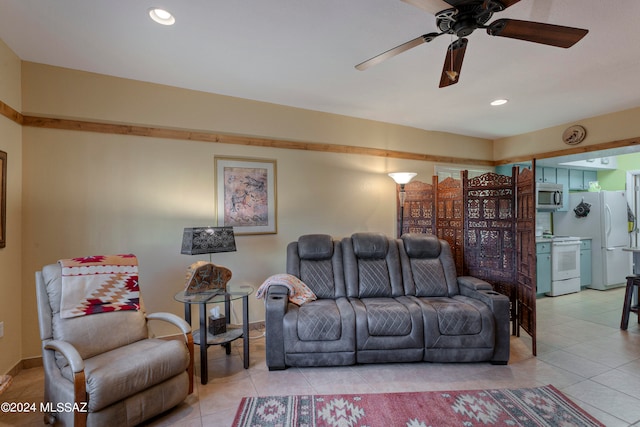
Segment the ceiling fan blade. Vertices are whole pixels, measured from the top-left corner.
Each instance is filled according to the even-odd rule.
[[[554,46],[565,48],[571,47],[585,36],[589,30],[550,24],[510,19],[499,19],[490,24],[487,29],[487,33],[491,35],[517,39]]]
[[[504,6],[505,9],[519,2],[521,0],[500,0],[500,1]]]
[[[397,55],[412,48],[424,43],[429,42],[441,34],[437,33],[430,33],[418,37],[386,51],[383,53],[373,57],[355,66],[355,68],[362,71],[385,60]]]
[[[449,44],[444,64],[439,87],[441,88],[455,84],[459,81],[462,65],[466,49],[469,40],[465,38],[461,38]]]
[[[434,15],[439,12],[448,9],[452,8],[451,4],[448,3],[442,0],[401,0],[404,2],[410,4],[426,11]]]

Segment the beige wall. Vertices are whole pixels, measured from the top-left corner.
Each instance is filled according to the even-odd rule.
[[[319,143],[338,144],[450,156],[456,152],[466,159],[492,160],[492,141],[440,132],[431,132],[407,127],[254,101],[181,89],[177,88],[25,62],[23,66],[23,113],[61,117],[210,131],[240,135]]]
[[[587,148],[594,145],[640,137],[640,107],[610,114],[584,119],[577,122],[544,129],[533,132],[495,140],[493,144],[493,160],[498,161],[506,159],[523,158],[534,158],[535,154],[552,152],[573,148],[562,142],[562,134],[567,127],[574,124],[581,124],[587,131],[587,138],[575,148]]]
[[[23,280],[21,267],[22,253],[21,216],[22,206],[21,202],[22,188],[22,127],[4,116],[0,116],[0,150],[7,153],[7,158],[6,247],[0,249],[0,321],[4,322],[4,337],[0,339],[0,374],[4,373],[15,366],[22,358],[23,354],[22,342],[23,318],[27,317],[22,307],[23,293],[27,290],[23,286]],[[0,100],[17,110],[21,110],[21,97],[20,60],[0,39]]]

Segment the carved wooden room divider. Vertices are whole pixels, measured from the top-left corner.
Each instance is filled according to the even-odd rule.
[[[510,315],[514,334],[518,333],[516,274],[516,207],[515,200],[516,194],[515,181],[513,177],[491,173],[487,173],[468,180],[467,171],[462,171],[463,196],[465,209],[464,224],[464,274],[474,276],[490,282],[496,291],[508,296],[510,300]]]
[[[518,323],[532,338],[532,355],[537,356],[536,313],[536,296],[537,290],[536,279],[536,253],[535,230],[536,215],[535,200],[535,160],[532,170],[524,168],[520,173],[516,166],[512,175],[516,177],[516,241],[518,246],[516,252],[516,262],[517,270],[516,275],[518,308],[517,317]]]
[[[456,265],[457,274],[462,276],[464,269],[464,210],[465,212],[461,180],[457,180],[449,177],[438,183],[438,177],[433,177],[435,193],[436,216],[435,223],[436,235],[441,239],[445,240],[450,244],[452,252]]]
[[[405,185],[405,190],[406,196],[404,205],[404,209],[401,209],[398,196],[397,200],[397,227],[398,237],[405,233],[416,233],[435,234],[433,209],[434,203],[434,194],[432,185],[418,181],[412,181]],[[399,184],[396,190],[400,190]]]

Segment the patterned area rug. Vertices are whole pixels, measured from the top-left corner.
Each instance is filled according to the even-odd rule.
[[[301,426],[354,427],[358,426],[377,427],[401,426],[405,427],[476,426],[530,426],[569,427],[604,426],[551,385],[537,388],[464,391],[388,393],[383,394],[282,396],[246,397],[242,399],[233,423],[233,427]]]

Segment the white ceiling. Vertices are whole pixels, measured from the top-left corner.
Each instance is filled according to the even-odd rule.
[[[640,31],[636,30],[640,9],[640,0],[523,0],[493,18],[523,19],[589,29],[589,34],[572,48],[564,49],[487,35],[484,30],[476,30],[470,38],[459,83],[439,90],[438,84],[450,36],[442,36],[362,72],[353,66],[396,45],[437,29],[433,15],[399,0],[11,0],[0,0],[0,38],[23,60],[250,99],[435,130],[494,139],[567,123],[598,115],[640,106]],[[147,16],[149,7],[162,6],[176,15],[176,25],[169,27],[158,25]],[[489,107],[490,100],[507,97],[511,102],[501,107]]]

